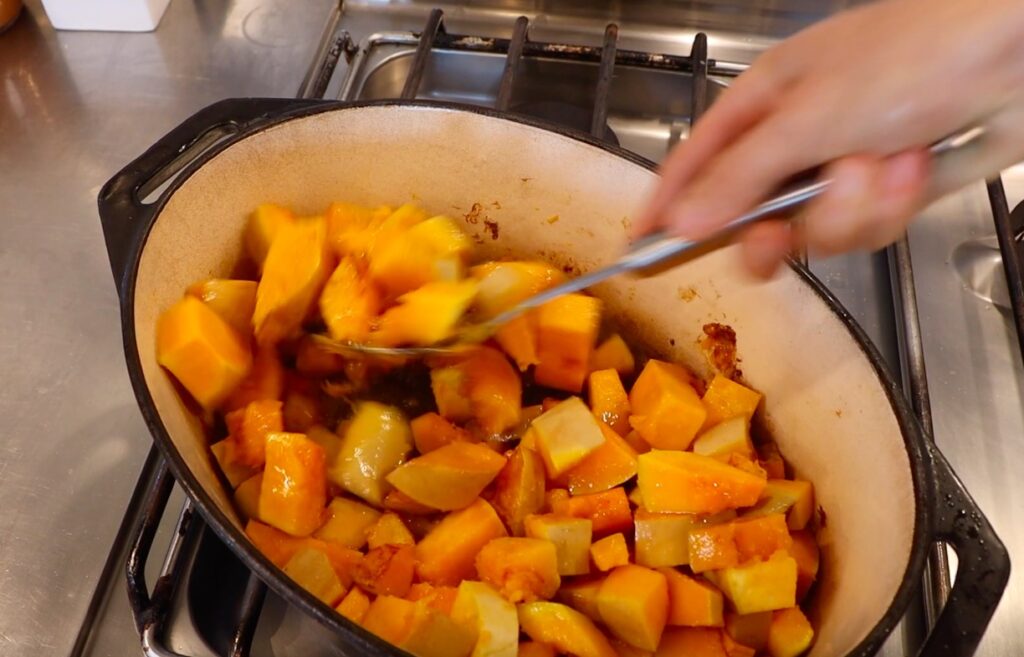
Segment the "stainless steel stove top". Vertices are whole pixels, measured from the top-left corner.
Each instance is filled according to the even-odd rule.
[[[115,457],[90,467],[91,492],[78,484],[70,496],[35,494],[33,507],[19,486],[53,479],[44,459],[24,457],[40,426],[21,396],[0,393],[0,411],[17,410],[11,447],[0,452],[0,489],[0,498],[20,506],[0,505],[0,527],[18,536],[31,514],[60,519],[61,529],[35,539],[56,543],[51,552],[81,574],[62,596],[39,594],[69,581],[59,562],[37,569],[37,549],[30,542],[0,538],[0,653],[18,655],[68,654],[102,656],[137,655],[141,649],[124,591],[124,550],[106,555],[148,443],[116,351],[118,327],[92,200],[100,182],[192,110],[225,95],[316,95],[346,99],[400,97],[431,3],[348,2],[339,13],[331,0],[307,3],[301,12],[285,1],[239,0],[193,7],[179,0],[153,35],[52,35],[44,20],[16,38],[59,63],[61,50],[75,88],[59,108],[18,114],[14,94],[0,95],[0,125],[11,116],[38,130],[54,125],[54,115],[85,106],[93,119],[75,130],[97,130],[109,140],[118,134],[100,118],[114,114],[136,126],[126,132],[131,143],[106,148],[83,181],[72,178],[81,197],[59,211],[74,216],[71,226],[94,233],[89,257],[102,265],[86,282],[108,292],[98,309],[63,309],[65,323],[102,313],[108,368],[92,370],[112,379],[116,414],[93,430],[125,437],[96,443]],[[888,254],[850,255],[809,264],[859,320],[895,370],[901,371],[900,338],[906,319],[891,290],[912,255],[935,438],[1014,554],[1024,554],[1024,534],[1017,522],[1024,511],[1024,484],[1016,474],[1024,468],[1024,372],[1011,317],[969,291],[953,262],[959,245],[993,235],[992,216],[983,184],[929,207],[910,233],[909,247],[898,260]],[[447,33],[483,37],[475,46],[440,48],[427,59],[418,96],[492,106],[497,100],[506,56],[486,49],[487,38],[511,39],[517,15],[530,16],[530,43],[569,43],[600,48],[608,20],[618,23],[618,49],[688,58],[696,32],[706,30],[711,67],[709,99],[766,46],[809,22],[852,3],[793,0],[783,3],[622,3],[614,16],[590,3],[497,0],[444,6]],[[225,655],[231,624],[209,622],[229,604],[217,592],[241,595],[246,579],[214,538],[187,534],[179,543],[183,572],[161,642],[180,655]],[[609,91],[607,124],[622,146],[656,161],[688,131],[690,75],[675,69],[619,66]],[[550,113],[553,98],[560,118],[587,125],[600,69],[596,62],[548,57],[524,59],[509,102],[513,110]],[[254,630],[252,655],[342,655],[323,630],[269,594]],[[978,654],[1002,657],[1024,654],[1024,629],[1016,621],[1024,607],[1024,578],[1014,576]],[[71,414],[76,431],[54,431],[54,438],[72,475],[99,452],[82,441],[90,426]],[[9,223],[0,225],[0,266],[20,262],[4,245],[26,238],[38,253],[70,248],[62,235],[32,237]],[[184,501],[176,491],[160,526],[146,572],[155,581]],[[32,325],[34,295],[14,294],[12,308],[24,310],[25,320],[0,319],[0,336],[10,346]],[[52,378],[42,366],[12,352],[19,389],[37,389]],[[1024,196],[1024,166],[1002,176],[1011,207]],[[174,111],[160,114],[161,124],[142,128],[152,102],[174,99]],[[38,64],[24,54],[12,72],[0,69],[15,85]],[[904,637],[897,632],[880,653],[889,657],[905,656]],[[24,142],[0,146],[0,164],[13,164]],[[7,176],[0,177],[0,194],[23,194]],[[39,133],[41,141],[64,146],[73,137]],[[103,604],[89,608],[92,583],[98,581]],[[80,509],[83,495],[104,501],[98,508]],[[914,616],[906,623],[910,643],[921,622]],[[319,60],[337,61],[330,76],[323,75]],[[119,70],[115,65],[127,54],[137,65]],[[985,251],[975,283],[984,287]],[[112,91],[126,110],[101,96]],[[55,386],[84,385],[79,377]],[[126,81],[103,69],[125,72]],[[32,160],[41,174],[47,164]]]

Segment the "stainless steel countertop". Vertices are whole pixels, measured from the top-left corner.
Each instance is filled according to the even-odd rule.
[[[309,63],[332,0],[305,0],[300,8],[289,0],[173,1],[158,30],[148,34],[54,32],[36,0],[10,31],[0,36],[0,208],[0,359],[4,379],[0,393],[0,656],[67,655],[114,537],[139,470],[151,442],[136,406],[125,369],[116,296],[96,209],[98,188],[115,172],[196,109],[227,96],[293,96]],[[138,643],[124,646],[120,655],[139,655]]]
[[[0,242],[0,271],[7,279],[0,289],[0,363],[7,377],[0,389],[0,412],[4,429],[0,445],[0,655],[67,655],[151,440],[138,412],[124,368],[116,299],[95,207],[97,190],[115,171],[196,109],[226,96],[293,95],[304,74],[332,1],[244,0],[173,0],[161,25],[153,34],[55,33],[47,23],[38,0],[29,0],[26,14],[0,40]],[[1024,479],[1024,418],[1022,369],[1012,326],[1000,312],[967,293],[948,262],[957,243],[993,232],[982,186],[931,207],[911,234],[938,442],[1015,555],[1024,555]],[[864,256],[854,255],[814,264],[814,270],[836,292],[890,357],[893,353],[886,310],[871,293],[880,286]],[[1024,576],[1014,576],[979,654],[1012,657],[1024,654]],[[757,47],[764,35],[777,36],[824,6],[833,9],[850,3],[789,0],[796,13],[777,12],[769,22],[748,21],[756,34],[734,35],[734,48]],[[91,654],[117,656],[139,654],[125,627],[100,639]],[[550,3],[498,0],[468,4],[508,14],[542,12]],[[1024,197],[1024,168],[1018,167],[1004,176],[1011,205]],[[423,14],[428,4],[418,1],[394,6],[399,14]],[[570,26],[548,17],[539,29],[560,33]],[[581,4],[576,20],[600,21]],[[652,37],[670,45],[674,34],[668,28]],[[117,599],[109,611],[122,619],[127,611]],[[703,15],[678,9],[679,20]],[[899,655],[896,637],[884,652]]]

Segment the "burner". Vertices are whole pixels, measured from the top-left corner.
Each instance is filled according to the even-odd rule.
[[[548,100],[514,102],[510,107],[510,111],[544,120],[550,123],[571,128],[586,133],[590,133],[593,109],[589,107],[584,107],[565,102]],[[603,140],[618,146],[620,141],[606,122],[604,128]]]

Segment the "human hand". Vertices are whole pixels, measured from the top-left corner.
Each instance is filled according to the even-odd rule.
[[[761,202],[791,176],[821,164],[832,185],[799,214],[799,235],[784,221],[763,222],[748,229],[741,238],[745,262],[752,272],[767,277],[798,243],[824,255],[861,248],[874,250],[898,239],[913,216],[928,203],[971,182],[994,174],[1024,157],[1024,2],[1017,0],[958,1],[954,0],[886,0],[846,12],[813,26],[766,52],[727,90],[662,166],[662,179],[634,228],[639,235],[659,227],[689,238],[701,238]],[[942,164],[933,166],[926,149],[931,142],[976,124],[987,128],[982,145],[944,157]]]

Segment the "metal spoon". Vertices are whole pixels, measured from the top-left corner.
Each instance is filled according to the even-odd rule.
[[[418,357],[451,355],[470,348],[485,341],[507,322],[562,295],[581,291],[614,276],[629,272],[648,271],[678,265],[727,245],[736,235],[749,226],[768,218],[776,217],[796,208],[821,195],[832,184],[830,179],[792,187],[728,223],[715,233],[705,238],[694,240],[657,232],[638,240],[631,245],[625,254],[612,264],[563,283],[521,301],[514,306],[483,322],[463,327],[447,339],[429,346],[399,347],[385,347],[338,341],[324,335],[313,335],[314,340],[327,350],[349,356],[394,357]],[[977,127],[954,135],[933,144],[929,149],[933,158],[975,143],[985,134],[985,128]]]

